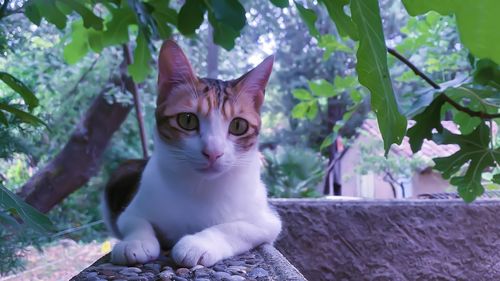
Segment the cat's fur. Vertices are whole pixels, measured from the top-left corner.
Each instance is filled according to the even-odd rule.
[[[161,48],[159,59],[158,93],[156,115],[155,149],[145,168],[140,181],[138,177],[115,181],[108,185],[104,202],[104,212],[108,225],[118,238],[122,239],[112,250],[112,263],[129,264],[144,263],[157,258],[160,253],[160,247],[167,248],[173,247],[171,253],[175,262],[185,266],[194,266],[198,264],[209,266],[220,260],[246,251],[263,243],[274,241],[281,229],[279,217],[271,210],[267,202],[266,189],[260,179],[260,162],[257,146],[260,123],[260,110],[264,97],[264,90],[271,73],[274,57],[269,57],[255,68],[236,80],[226,81],[198,78],[194,73],[186,57],[178,45],[172,41],[166,41]],[[179,113],[195,113],[199,121],[199,128],[191,131],[181,128]],[[236,116],[248,121],[248,131],[240,136],[229,133],[229,126]],[[125,194],[121,194],[119,185],[123,185],[122,189]]]

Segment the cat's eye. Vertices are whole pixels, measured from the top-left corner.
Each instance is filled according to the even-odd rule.
[[[197,116],[193,113],[181,113],[177,115],[177,122],[179,126],[183,129],[190,131],[198,129],[199,125],[199,122]]]
[[[248,131],[249,126],[248,121],[239,117],[232,120],[229,126],[229,132],[234,135],[236,136],[240,136],[244,134]]]

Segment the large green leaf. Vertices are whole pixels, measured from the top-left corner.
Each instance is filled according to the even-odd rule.
[[[407,132],[407,136],[409,137],[409,141],[412,151],[415,153],[419,151],[423,143],[424,139],[432,140],[433,134],[433,130],[436,129],[440,134],[443,130],[441,122],[441,109],[445,102],[445,98],[441,95],[436,98],[425,110],[417,115],[413,118],[416,122]]]
[[[39,102],[38,100],[31,90],[21,81],[10,74],[5,72],[0,72],[0,80],[1,80],[21,96],[28,107],[31,110],[37,106],[38,106]]]
[[[63,52],[63,56],[66,62],[70,64],[75,64],[86,55],[89,51],[89,45],[88,41],[89,37],[88,34],[88,30],[83,26],[82,21],[76,21],[72,23],[71,42],[67,44],[64,48]]]
[[[378,0],[351,0],[351,10],[353,19],[357,27],[360,42],[357,54],[357,58],[358,62],[356,66],[359,82],[370,90],[372,109],[377,115],[378,123],[384,142],[384,146],[386,154],[393,143],[400,144],[405,134],[407,124],[406,119],[399,111],[398,104],[392,86],[387,64],[387,53],[379,10],[378,4]]]
[[[356,26],[353,22],[351,17],[344,12],[344,7],[350,3],[350,0],[320,0],[326,7],[330,17],[334,22],[337,28],[339,34],[344,37],[348,36],[352,39],[358,41],[358,32]]]
[[[475,0],[402,0],[410,15],[414,16],[423,14],[433,10],[443,15],[455,15],[461,40],[465,46],[469,48],[474,55],[479,58],[488,58],[500,65],[500,53],[497,48],[500,44],[500,33],[498,29],[500,25],[500,1],[496,0],[483,0],[479,1]]]
[[[456,144],[460,146],[460,150],[448,157],[437,158],[433,159],[436,165],[433,167],[441,172],[444,178],[451,178],[450,182],[454,185],[458,186],[459,195],[467,202],[471,202],[477,197],[483,194],[484,190],[483,186],[481,185],[482,173],[487,167],[495,166],[495,162],[500,164],[500,148],[495,149],[489,148],[490,138],[490,129],[485,123],[481,123],[470,135],[457,135],[450,132],[445,129],[442,134],[435,134],[433,140],[440,144]],[[462,168],[467,169],[463,175],[456,175]]]
[[[185,35],[193,35],[198,27],[202,24],[206,7],[203,1],[195,0],[186,0],[186,1],[179,11],[178,21],[178,25],[177,27],[180,32]]]
[[[214,29],[213,36],[214,43],[221,46],[227,50],[231,50],[235,44],[235,39],[239,36],[239,32],[230,26],[216,20],[212,12],[208,12],[208,18],[210,23]]]
[[[42,17],[44,18],[49,22],[53,24],[60,29],[64,29],[66,25],[67,20],[66,16],[56,4],[56,0],[32,0],[28,4],[27,8],[25,11],[26,16],[36,25],[40,25]]]
[[[271,3],[275,6],[281,8],[285,8],[289,6],[289,1],[287,0],[271,0]]]
[[[234,30],[239,31],[246,25],[245,9],[238,0],[209,0],[210,6],[210,12],[212,12],[215,19],[225,25],[232,27]]]
[[[38,211],[26,203],[10,191],[0,184],[0,206],[5,209],[15,213],[19,215],[24,222],[29,226],[40,232],[49,232],[53,230],[53,225],[49,219],[43,214]]]
[[[314,37],[318,37],[321,35],[320,34],[315,25],[315,24],[317,20],[317,16],[314,10],[306,8],[297,2],[295,1],[296,6],[300,16],[306,24],[309,30],[310,34]]]
[[[78,13],[82,17],[85,28],[93,28],[96,30],[103,30],[103,20],[99,17],[94,14],[89,8],[84,5],[88,1],[75,0],[58,0],[56,4],[60,5],[62,4],[68,6],[72,10]]]
[[[158,35],[160,39],[167,39],[171,36],[172,30],[171,26],[169,24],[176,26],[178,21],[177,12],[173,9],[168,6],[168,1],[160,0],[153,0],[143,4],[152,8],[151,16],[152,16],[156,23]]]
[[[134,59],[133,64],[128,66],[128,70],[134,81],[138,83],[144,81],[147,76],[151,70],[149,63],[151,60],[151,53],[149,49],[147,39],[146,41],[145,35],[140,31],[136,40],[136,46],[134,52]]]
[[[0,110],[10,113],[23,122],[26,123],[36,126],[41,125],[43,125],[47,127],[47,124],[37,117],[27,112],[21,110],[15,106],[0,102]]]
[[[106,25],[106,31],[104,32],[104,36],[106,45],[115,45],[127,43],[129,40],[129,25],[135,23],[135,17],[134,13],[130,8],[126,2],[124,1],[120,7],[116,9],[111,10],[112,18]]]

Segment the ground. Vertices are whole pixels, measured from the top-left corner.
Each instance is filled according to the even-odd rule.
[[[69,239],[62,239],[53,244],[43,247],[43,252],[40,252],[34,248],[29,247],[26,252],[26,269],[18,274],[0,277],[0,281],[45,281],[49,280],[60,281],[66,281],[90,265],[109,251],[112,246],[108,239],[107,242],[93,242],[85,244],[78,243]]]

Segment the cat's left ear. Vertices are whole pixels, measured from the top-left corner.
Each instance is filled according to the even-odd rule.
[[[271,74],[274,61],[274,54],[265,59],[257,66],[239,78],[235,80],[235,87],[239,93],[243,92],[247,95],[253,95],[256,108],[259,109],[263,103],[264,97],[265,88],[268,82],[269,78]]]

